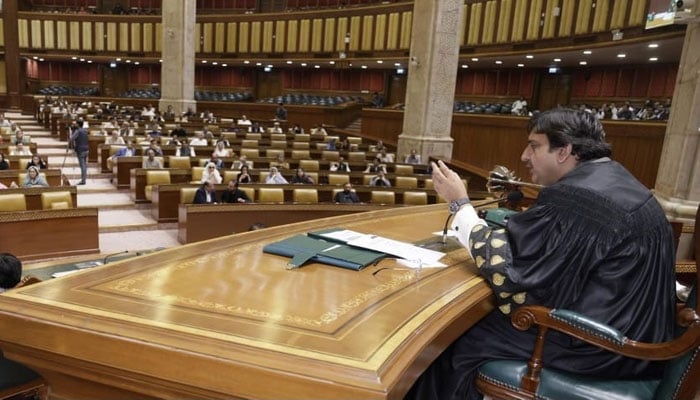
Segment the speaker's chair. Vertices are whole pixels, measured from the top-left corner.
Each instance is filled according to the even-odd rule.
[[[69,191],[61,191],[57,192],[45,192],[41,193],[41,197],[42,209],[46,210],[49,209],[62,209],[73,208],[73,204],[71,194]]]
[[[169,170],[146,170],[146,184],[144,188],[145,196],[148,201],[152,201],[152,196],[153,186],[161,184],[167,184],[171,183],[170,172]]]
[[[645,400],[660,399],[669,400],[696,399],[700,388],[700,298],[697,293],[700,280],[700,263],[698,256],[700,245],[700,236],[697,231],[700,226],[700,208],[696,214],[695,225],[696,229],[694,241],[696,258],[695,286],[684,307],[678,311],[676,321],[684,332],[672,341],[654,344],[638,342],[627,338],[615,329],[576,313],[565,310],[550,309],[540,306],[524,306],[517,309],[512,317],[512,324],[521,330],[526,330],[537,324],[539,332],[530,361],[498,360],[490,361],[481,366],[477,378],[477,387],[483,394],[500,399],[584,399],[588,400],[627,399]],[[668,360],[662,380],[638,379],[616,380],[580,375],[547,368],[542,359],[545,335],[550,328],[571,336],[573,340],[583,341],[597,347],[628,357],[645,360]]]
[[[24,211],[27,209],[25,195],[21,193],[14,193],[12,194],[4,194],[0,195],[0,212],[9,212]]]

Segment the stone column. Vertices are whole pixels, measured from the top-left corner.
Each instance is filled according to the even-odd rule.
[[[692,223],[700,200],[700,112],[700,42],[700,4],[694,7],[695,20],[687,27],[667,129],[654,192],[670,218],[685,223]]]
[[[20,108],[23,89],[21,84],[24,80],[21,76],[22,67],[21,66],[22,61],[19,56],[18,21],[18,6],[17,1],[6,1],[1,4],[3,14],[5,51],[5,55],[4,59],[5,63],[6,87],[7,91],[7,106],[14,109]]]
[[[459,57],[460,35],[463,16],[462,9],[464,0],[416,0],[414,4],[411,48],[409,61],[403,129],[398,142],[397,161],[401,162],[411,149],[416,148],[424,161],[431,155],[451,159],[453,143],[451,136],[452,113]]]
[[[195,42],[196,0],[182,0],[178,1],[164,1],[162,5],[162,27],[163,31],[161,77],[161,99],[159,103],[159,109],[164,112],[170,104],[174,110],[178,114],[185,111],[189,108],[196,111],[196,104],[194,97]]]

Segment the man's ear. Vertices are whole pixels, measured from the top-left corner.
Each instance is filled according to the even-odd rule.
[[[572,153],[572,144],[568,144],[565,146],[559,147],[557,151],[557,157],[559,162],[565,162],[568,158],[573,156]]]

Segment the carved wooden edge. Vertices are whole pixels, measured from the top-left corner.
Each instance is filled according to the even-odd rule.
[[[90,207],[92,208],[74,208],[55,210],[34,210],[4,213],[0,213],[0,223],[6,223],[33,220],[39,220],[61,218],[81,217],[98,216],[98,208]]]

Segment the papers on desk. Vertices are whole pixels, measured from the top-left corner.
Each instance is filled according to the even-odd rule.
[[[410,262],[402,263],[403,265],[414,268],[428,268],[443,267],[447,266],[439,261],[445,254],[445,253],[420,247],[412,244],[383,237],[375,235],[362,233],[350,230],[338,229],[329,229],[320,231],[308,232],[309,236],[321,238],[346,244],[350,246],[357,247],[380,252],[403,259]]]
[[[75,266],[78,269],[75,269],[53,273],[51,276],[54,278],[57,278],[75,273],[85,269],[87,269],[103,265],[103,261],[86,261],[88,262],[76,263]]]

